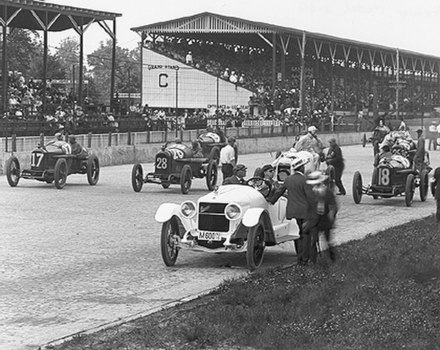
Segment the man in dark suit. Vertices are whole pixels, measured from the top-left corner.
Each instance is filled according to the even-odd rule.
[[[244,178],[246,175],[246,171],[247,169],[245,165],[241,164],[237,164],[233,169],[233,175],[229,177],[225,178],[225,179],[222,184],[222,185],[233,184],[243,184],[246,182]]]
[[[440,227],[440,167],[437,167],[434,172],[433,178],[433,182],[431,184],[431,188],[432,194],[434,197],[436,201],[436,221],[438,226]]]
[[[288,220],[295,219],[299,228],[300,239],[295,240],[295,247],[297,254],[298,265],[306,265],[310,261],[315,264],[317,256],[316,246],[317,227],[316,201],[312,186],[306,183],[306,178],[304,174],[304,167],[308,160],[304,159],[299,161],[292,166],[294,172],[285,179],[284,183],[274,195],[271,201],[274,204],[287,189],[287,196],[286,217]]]
[[[326,163],[333,166],[335,170],[335,184],[339,190],[338,195],[346,195],[346,191],[344,187],[341,179],[344,168],[344,161],[341,149],[337,143],[335,138],[331,138],[329,141],[329,147],[328,152],[326,158]]]

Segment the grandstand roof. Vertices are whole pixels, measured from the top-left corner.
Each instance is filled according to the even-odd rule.
[[[0,0],[0,24],[7,23],[7,26],[32,30],[42,30],[42,24],[46,25],[48,31],[61,31],[73,28],[77,25],[88,25],[97,22],[108,20],[113,20],[117,17],[123,16],[121,14],[67,6],[37,1],[27,0]],[[5,8],[6,10],[6,19],[5,16]]]
[[[389,47],[363,42],[317,33],[287,27],[252,21],[235,17],[226,16],[207,12],[201,13],[189,16],[132,28],[130,29],[142,34],[155,35],[164,35],[203,41],[210,41],[227,44],[240,45],[247,47],[262,47],[263,43],[272,42],[272,33],[287,37],[291,36],[301,38],[304,32],[307,38],[320,42],[324,42],[335,47],[336,58],[341,59],[347,58],[347,53],[345,49],[341,51],[341,47],[355,47],[358,51],[363,50],[369,51],[371,60],[371,53],[381,52],[387,54],[395,55],[397,48]],[[399,49],[400,55],[408,58],[429,60],[434,61],[440,61],[440,57]],[[381,59],[378,54],[373,60],[378,64],[384,65],[383,58],[381,63]],[[357,55],[359,60],[359,53],[352,52],[348,54],[354,57]],[[363,60],[368,61],[367,56]],[[328,47],[323,49],[329,51]]]

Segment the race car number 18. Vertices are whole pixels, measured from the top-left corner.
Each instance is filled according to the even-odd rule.
[[[378,172],[379,173],[378,175],[379,185],[381,185],[388,186],[390,183],[390,170],[387,168],[380,168]]]

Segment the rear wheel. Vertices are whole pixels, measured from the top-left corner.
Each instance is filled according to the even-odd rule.
[[[359,204],[361,200],[362,196],[362,177],[359,171],[356,171],[353,176],[352,191],[353,199],[356,204]]]
[[[100,169],[99,161],[97,157],[94,155],[90,155],[87,161],[87,175],[88,183],[93,186],[96,185],[99,179]]]
[[[422,202],[426,201],[428,192],[429,186],[428,172],[425,170],[423,170],[420,175],[420,186],[419,188],[420,198]]]
[[[264,252],[265,246],[265,236],[263,224],[260,221],[257,225],[249,229],[247,239],[247,249],[246,254],[247,266],[250,271],[254,271],[261,266],[263,259]]]
[[[57,189],[61,189],[65,186],[67,178],[67,174],[68,172],[66,159],[62,158],[61,158],[59,159],[58,159],[55,165],[54,174],[54,182]]]
[[[413,174],[409,174],[407,177],[406,181],[405,192],[405,202],[407,207],[411,206],[413,200],[414,194],[414,186],[415,188],[414,180],[414,176]]]
[[[218,177],[218,173],[217,162],[213,159],[211,159],[208,164],[206,172],[206,181],[207,187],[210,191],[214,190],[215,185],[216,187]]]
[[[188,194],[189,191],[191,187],[192,181],[192,172],[191,168],[187,163],[182,169],[181,173],[180,182],[181,186],[181,190],[182,194]]]
[[[174,266],[178,256],[179,250],[177,245],[180,239],[179,232],[179,227],[176,219],[173,218],[162,224],[161,237],[161,252],[162,258],[166,266]]]
[[[132,173],[131,177],[132,181],[132,187],[135,192],[140,192],[142,188],[143,184],[143,170],[141,164],[135,164],[132,169]]]
[[[5,165],[6,169],[6,174],[7,180],[10,186],[12,187],[16,187],[19,181],[20,177],[20,167],[19,162],[17,157],[13,156],[9,157],[11,158],[8,158]]]

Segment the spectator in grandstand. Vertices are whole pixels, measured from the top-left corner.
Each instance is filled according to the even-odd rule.
[[[407,130],[407,126],[404,120],[403,116],[401,116],[400,119],[400,123],[398,129],[400,131],[405,131]]]
[[[428,150],[431,150],[431,145],[435,151],[437,148],[437,125],[436,121],[431,121],[431,122],[428,128],[428,138],[429,136]]]
[[[345,167],[341,149],[337,143],[335,138],[331,138],[329,141],[329,147],[326,158],[326,163],[333,166],[335,170],[335,184],[339,190],[338,195],[346,195],[346,191],[344,187],[341,179],[344,168]]]
[[[188,51],[185,58],[185,62],[187,65],[191,65],[192,66],[194,62],[193,63],[193,59],[192,52],[190,51]]]
[[[236,159],[235,144],[236,140],[235,137],[231,136],[228,139],[228,144],[221,149],[220,154],[220,162],[223,176],[223,180],[233,175],[233,171],[232,173],[233,168],[236,164]]]
[[[230,72],[229,73],[229,68],[225,68],[224,72],[222,73],[221,77],[226,80],[229,80]]]
[[[240,85],[244,85],[245,84],[245,80],[244,73],[242,73],[239,78],[238,82]]]
[[[229,79],[230,82],[236,85],[236,89],[237,87],[238,81],[238,77],[236,73],[234,72],[236,71],[232,71],[230,76]]]

